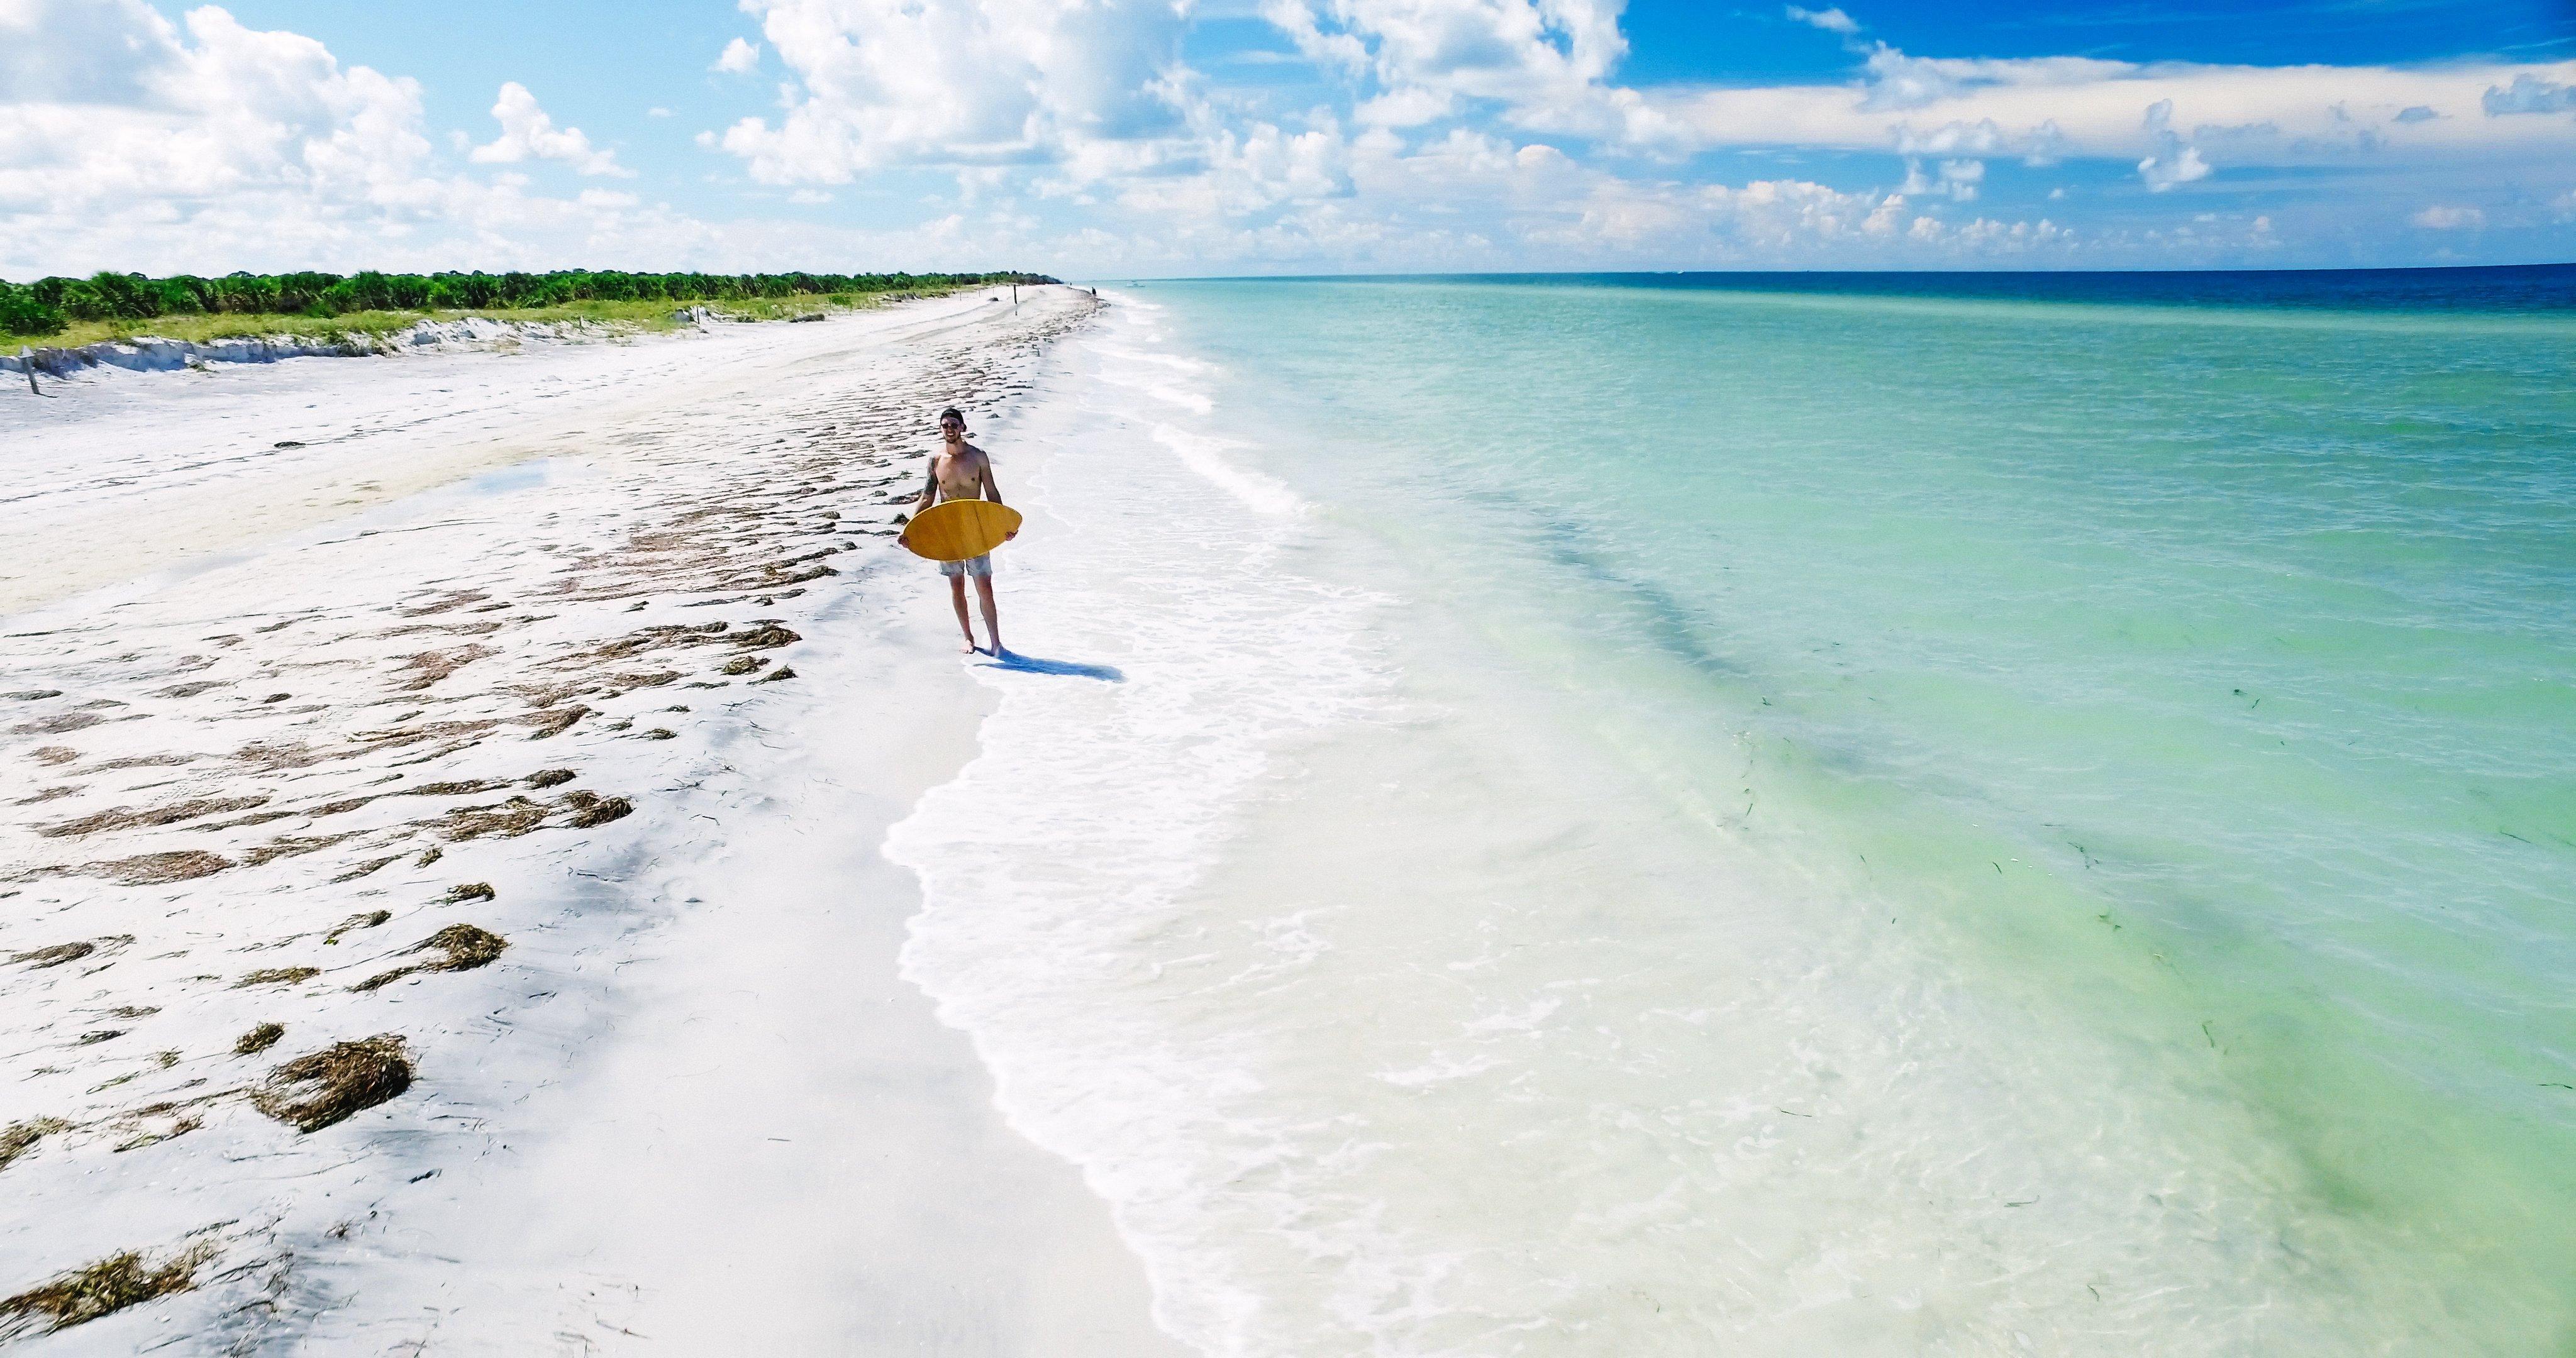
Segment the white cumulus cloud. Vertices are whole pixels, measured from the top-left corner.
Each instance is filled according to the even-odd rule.
[[[2561,84],[2528,72],[2516,73],[2509,86],[2486,88],[2481,97],[2481,106],[2488,116],[2495,117],[2519,114],[2539,114],[2576,110],[2576,85]]]
[[[2180,145],[2157,156],[2151,156],[2141,160],[2137,167],[2138,174],[2151,192],[2166,192],[2179,185],[2207,178],[2212,169],[2202,158],[2197,148],[2187,145]]]
[[[2138,162],[2137,172],[2150,191],[2158,193],[2207,177],[2212,171],[2196,147],[2185,142],[2171,127],[2172,101],[2163,99],[2147,109],[2144,122],[2156,147],[2155,153]]]
[[[1839,7],[1813,10],[1790,4],[1785,10],[1786,18],[1826,31],[1848,36],[1858,34],[1861,26]]]
[[[2576,119],[2493,116],[2425,118],[2410,111],[2491,107],[2508,113],[2549,105],[2576,81],[2576,61],[2538,64],[2448,63],[2418,67],[2313,65],[2266,67],[2179,62],[2135,63],[2076,57],[1994,59],[1918,57],[1881,44],[1871,50],[1853,82],[1631,91],[1639,106],[1630,121],[1686,148],[1781,147],[1929,154],[2010,155],[2041,162],[2088,157],[2132,163],[2151,157],[2177,173],[2194,147],[2201,165],[2456,167],[2464,162],[2558,164],[2576,156]],[[2162,104],[2168,112],[2151,124],[2140,113]]]
[[[582,128],[558,126],[525,85],[501,86],[493,140],[433,144],[414,82],[339,61],[310,37],[252,31],[210,6],[173,23],[142,0],[0,0],[0,271],[351,264],[512,267],[584,261],[741,268],[858,256],[917,268],[1019,265],[1067,273],[1545,268],[2242,262],[2251,248],[2285,261],[2318,240],[2340,185],[2415,183],[2414,203],[2502,202],[2513,184],[2566,188],[2576,146],[2576,61],[2268,67],[2067,57],[1923,57],[1870,41],[1844,9],[1790,6],[1776,12],[1842,38],[1854,61],[1845,77],[1763,86],[1625,83],[1621,0],[739,0],[759,32],[726,42],[713,69],[779,80],[721,84],[732,96],[776,99],[698,137],[759,187],[705,221],[605,188],[548,197],[527,171],[548,161],[592,177],[633,176]],[[2435,245],[2523,246],[2545,216],[2576,217],[2574,195],[2544,209],[2435,207],[2413,214],[2429,239],[2379,208],[2380,238],[2418,258]],[[2180,188],[2226,170],[2254,193],[2278,167],[2315,168],[2312,196],[2261,203],[2275,216],[2191,221]],[[2148,192],[2077,193],[1988,174],[1996,159],[2136,176]],[[1276,37],[1260,58],[1189,60],[1213,21],[1267,23]],[[1700,151],[1833,152],[1779,163],[1826,167],[1715,179]],[[678,91],[644,91],[645,119],[667,118]],[[2018,217],[2017,198],[2080,223]],[[721,201],[730,176],[685,188]]]
[[[847,182],[862,172],[895,163],[1020,164],[1063,161],[1093,141],[1139,141],[1180,130],[1185,103],[1176,53],[1182,22],[1169,0],[1099,0],[1081,5],[1042,0],[743,0],[793,79],[784,113],[774,125],[764,117],[745,117],[720,136],[721,147],[744,160],[754,178],[766,183]]]
[[[1262,0],[1261,14],[1318,64],[1359,81],[1376,97],[1490,105],[1517,126],[1617,135],[1643,107],[1632,93],[1611,88],[1605,79],[1628,49],[1618,23],[1620,0]]]
[[[286,238],[333,233],[362,217],[398,222],[435,207],[445,190],[423,171],[433,149],[423,132],[419,86],[363,67],[342,67],[320,43],[296,34],[250,31],[218,7],[196,8],[179,28],[137,0],[19,0],[0,15],[0,260],[114,262],[118,251],[187,223],[221,234],[267,219],[269,231]]]
[[[515,82],[504,82],[490,113],[501,124],[501,133],[493,142],[473,148],[470,159],[478,163],[513,164],[532,159],[561,161],[583,175],[630,176],[633,172],[617,164],[612,151],[594,148],[580,128],[557,128],[527,87]]]
[[[1938,165],[1936,174],[1926,174],[1920,160],[1909,158],[1906,163],[1906,179],[1898,192],[1902,195],[1919,196],[1942,193],[1958,203],[1976,199],[1986,171],[1984,162],[1973,159],[1944,160]]]
[[[657,249],[676,257],[705,243],[704,230],[627,195],[558,198],[532,193],[518,176],[464,173],[430,142],[417,82],[337,60],[322,43],[297,33],[250,30],[221,8],[201,5],[175,25],[139,0],[0,0],[0,274],[14,278],[116,270],[223,272],[239,268],[542,267],[576,258],[637,260]]]

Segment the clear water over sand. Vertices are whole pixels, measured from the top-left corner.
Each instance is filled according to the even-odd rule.
[[[1012,829],[965,838],[928,813],[894,837],[927,890],[907,966],[995,1065],[1014,1121],[1085,1168],[1149,1263],[1167,1327],[1216,1353],[2558,1352],[2576,1341],[2576,604],[2576,338],[2556,278],[2369,300],[1947,296],[1552,283],[1213,283],[1146,286],[1068,357],[1054,397],[1011,432],[1043,508],[1004,581],[1016,645],[1116,675],[1004,670],[983,757],[923,810],[978,805]]]

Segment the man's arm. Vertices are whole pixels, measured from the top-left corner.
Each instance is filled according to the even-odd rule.
[[[910,519],[916,518],[934,502],[937,489],[934,457],[925,460],[925,483],[902,530],[897,537],[898,543],[907,540],[910,526]]]

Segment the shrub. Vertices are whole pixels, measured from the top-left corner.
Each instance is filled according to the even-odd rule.
[[[47,336],[61,333],[67,327],[68,318],[61,308],[45,304],[31,288],[0,282],[0,333],[27,336]]]
[[[634,273],[612,270],[563,270],[540,274],[526,272],[413,274],[367,270],[347,277],[314,271],[269,275],[235,272],[213,280],[185,274],[161,279],[103,271],[85,279],[51,277],[23,286],[0,281],[0,331],[22,335],[59,334],[70,321],[142,320],[169,314],[297,314],[324,317],[374,310],[529,308],[586,300],[664,299],[686,302],[827,295],[838,301],[870,293],[912,291],[927,287],[1053,282],[1051,277],[1022,273],[938,274],[850,274],[794,272],[776,274]]]

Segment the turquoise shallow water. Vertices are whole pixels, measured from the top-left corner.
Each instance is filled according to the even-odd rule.
[[[1223,366],[1232,405],[1273,414],[1258,459],[1528,655],[1539,678],[1575,690],[1684,796],[1850,891],[1921,914],[1963,976],[2043,1015],[2110,1033],[2140,1060],[2196,1067],[2297,1160],[2306,1191],[2437,1274],[2489,1340],[2565,1345],[2576,1297],[2576,561],[2576,317],[1836,296],[1585,286],[1374,282],[1152,286],[1184,345]]]
[[[1179,283],[1133,289],[1069,353],[1029,416],[988,440],[1033,513],[1003,586],[1017,642],[1120,676],[1084,684],[1002,670],[980,757],[894,838],[926,889],[905,965],[991,1062],[1016,1125],[1082,1166],[1148,1264],[1164,1325],[1212,1355],[2576,1353],[2576,421],[2570,271],[2397,279],[2097,280],[1849,281],[1801,294],[1762,279]]]

